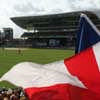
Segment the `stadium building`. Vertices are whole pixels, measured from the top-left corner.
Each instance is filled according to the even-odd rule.
[[[11,42],[13,39],[13,29],[9,27],[5,28],[2,28],[0,31],[0,46],[3,46],[9,42]]]
[[[79,18],[81,13],[85,13],[93,22],[100,30],[100,20],[94,13],[86,11],[80,11],[78,12],[65,13],[59,14],[44,15],[36,16],[29,16],[19,17],[15,17],[11,18],[12,21],[19,26],[24,29],[29,30],[20,36],[26,39],[25,41],[25,45],[29,45],[31,47],[54,47],[58,48],[73,47],[75,46],[76,34],[77,30],[78,32],[78,28]]]

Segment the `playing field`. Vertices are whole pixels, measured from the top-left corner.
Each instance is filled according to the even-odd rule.
[[[0,49],[0,77],[9,70],[16,64],[18,63],[27,61],[32,62],[43,64],[44,64],[56,61],[61,60],[68,57],[72,56],[74,54],[74,50],[66,50],[50,49],[23,49],[20,51],[17,50],[19,49]],[[0,87],[13,87],[13,85],[12,85],[7,82],[0,82]]]

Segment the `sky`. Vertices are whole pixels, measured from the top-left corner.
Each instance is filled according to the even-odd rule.
[[[14,31],[14,38],[19,38],[21,34],[25,31],[27,30],[24,30],[19,27],[10,20],[10,17],[23,16],[30,16],[39,15],[50,14],[61,13],[74,11],[83,10],[90,10],[88,11],[98,9],[99,12],[100,8],[100,0],[0,0],[0,29],[4,27],[12,27]]]

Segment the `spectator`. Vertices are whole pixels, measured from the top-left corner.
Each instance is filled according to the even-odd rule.
[[[22,88],[18,87],[20,88],[10,89],[11,88],[8,89],[4,88],[0,88],[0,100],[28,100],[27,97],[26,97],[24,92]]]

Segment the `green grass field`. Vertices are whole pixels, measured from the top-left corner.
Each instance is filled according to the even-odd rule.
[[[32,62],[43,64],[44,64],[56,61],[61,60],[68,57],[72,56],[74,54],[74,50],[66,50],[50,49],[32,49],[22,50],[20,55],[19,53],[18,55],[18,51],[16,50],[4,50],[0,49],[0,77],[9,70],[16,64],[18,63],[27,61]],[[0,87],[13,87],[13,85],[12,85],[7,82],[0,82]]]

